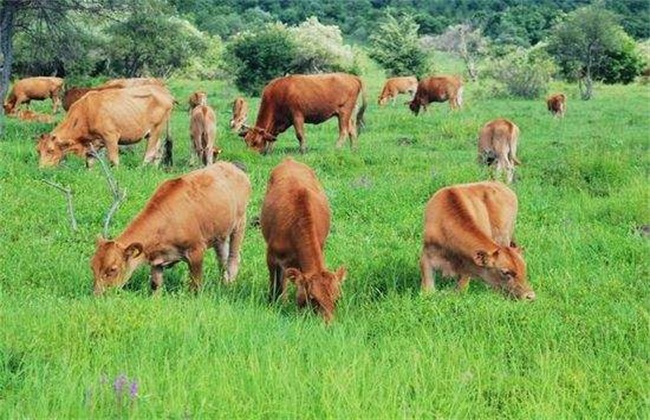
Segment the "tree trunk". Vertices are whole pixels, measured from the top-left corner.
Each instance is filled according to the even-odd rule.
[[[2,55],[2,70],[0,76],[0,100],[4,105],[4,100],[8,90],[13,60],[13,46],[12,42],[14,27],[14,21],[15,15],[18,5],[16,1],[4,1],[0,7],[0,52]],[[4,108],[0,109],[0,136],[2,136],[4,127]]]

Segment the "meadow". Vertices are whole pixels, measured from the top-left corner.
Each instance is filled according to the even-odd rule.
[[[189,171],[189,125],[185,102],[191,91],[204,88],[217,111],[221,159],[244,162],[254,187],[247,217],[258,216],[270,169],[290,155],[314,168],[328,195],[334,221],[325,252],[329,268],[345,265],[349,273],[331,326],[309,311],[297,311],[291,295],[285,304],[267,305],[268,278],[260,229],[249,226],[244,241],[240,274],[233,286],[222,286],[212,250],[206,254],[204,291],[197,297],[189,293],[187,265],[181,263],[166,272],[163,295],[151,297],[147,268],[139,269],[125,288],[95,299],[89,262],[112,199],[100,167],[87,170],[81,160],[71,156],[59,168],[39,170],[34,138],[54,126],[8,119],[0,144],[0,418],[90,417],[245,418],[642,418],[650,417],[650,245],[640,228],[650,223],[650,86],[598,86],[593,101],[579,101],[576,86],[556,84],[552,90],[564,90],[570,98],[565,119],[552,119],[542,100],[494,99],[476,85],[466,85],[465,107],[452,113],[446,103],[431,106],[428,112],[415,118],[402,103],[381,108],[375,103],[384,75],[370,67],[366,76],[369,104],[358,150],[335,150],[336,120],[306,128],[308,152],[300,156],[292,128],[280,137],[272,155],[262,156],[249,151],[227,127],[235,88],[225,82],[170,80],[170,88],[181,104],[174,111],[175,166],[169,171],[142,165],[143,143],[121,153],[121,166],[112,171],[128,197],[111,222],[111,235],[117,236],[146,202],[159,182]],[[514,189],[520,198],[516,235],[525,252],[530,282],[538,297],[533,303],[511,300],[474,279],[465,293],[457,293],[454,280],[438,278],[435,293],[421,294],[419,264],[424,204],[442,186],[486,179],[488,172],[476,164],[476,136],[483,123],[500,116],[512,119],[522,130]],[[47,180],[72,188],[79,231],[71,230],[63,195],[41,181]],[[253,122],[260,99],[251,99],[249,122]],[[49,113],[50,101],[32,107]]]

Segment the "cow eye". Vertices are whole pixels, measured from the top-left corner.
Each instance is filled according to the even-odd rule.
[[[501,270],[501,274],[506,277],[515,277],[515,273],[514,272],[510,270],[504,269],[505,270]]]

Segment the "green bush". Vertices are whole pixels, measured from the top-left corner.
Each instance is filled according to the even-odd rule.
[[[532,99],[542,96],[548,89],[548,85],[556,69],[552,60],[542,48],[534,48],[527,50],[520,48],[510,53],[491,61],[487,66],[486,73],[504,87],[503,90],[507,95],[512,96]]]

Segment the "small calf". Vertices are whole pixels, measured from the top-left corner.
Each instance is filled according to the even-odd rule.
[[[190,135],[194,152],[191,156],[191,163],[194,163],[195,155],[203,165],[212,165],[216,153],[217,156],[219,152],[215,153],[216,131],[216,116],[214,111],[209,105],[199,105],[192,109],[190,117]]]
[[[512,122],[506,119],[501,118],[489,122],[483,126],[479,133],[478,148],[478,159],[480,163],[491,166],[496,162],[496,172],[498,174],[505,170],[507,174],[507,182],[512,183],[514,176],[514,167],[521,164],[516,155],[520,129]]]
[[[550,96],[546,99],[547,104],[547,108],[552,114],[555,117],[563,118],[566,111],[566,102],[567,98],[564,93],[558,93]]]

